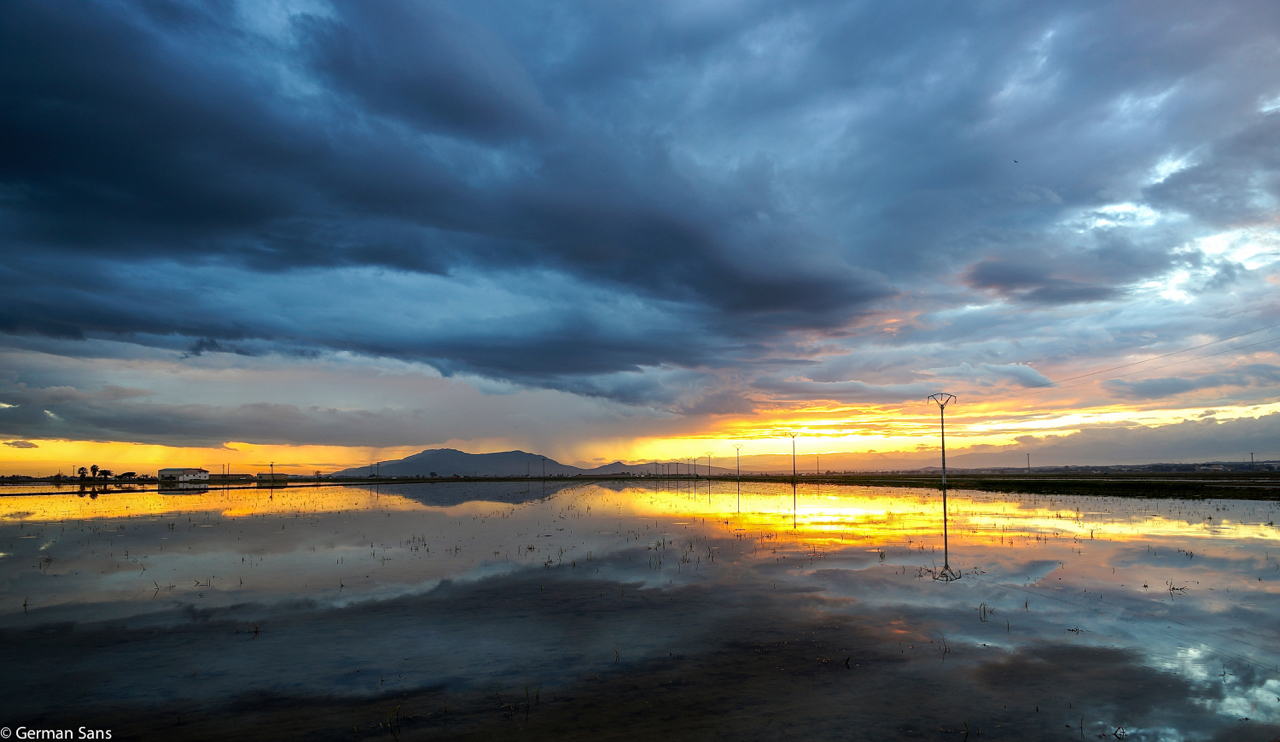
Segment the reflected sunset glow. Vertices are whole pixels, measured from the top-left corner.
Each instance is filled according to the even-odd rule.
[[[1273,607],[1280,610],[1280,504],[1269,502],[1162,500],[992,494],[957,489],[948,493],[949,551],[943,549],[940,491],[802,484],[750,483],[738,494],[735,482],[694,480],[591,483],[566,480],[235,489],[181,494],[134,492],[0,497],[0,578],[10,599],[0,610],[0,630],[25,631],[33,626],[166,625],[184,648],[159,666],[97,692],[103,704],[123,692],[145,698],[193,655],[184,638],[208,616],[222,616],[207,627],[237,652],[259,649],[255,637],[227,638],[263,626],[290,658],[281,668],[306,667],[305,681],[269,668],[251,677],[255,688],[288,683],[322,695],[349,676],[352,655],[376,669],[367,693],[385,692],[379,677],[431,685],[446,674],[489,694],[496,661],[526,667],[538,657],[581,654],[583,660],[538,670],[544,688],[600,673],[600,656],[669,658],[726,630],[717,617],[726,611],[737,621],[810,621],[875,627],[867,641],[897,657],[916,647],[936,654],[944,638],[956,667],[1061,645],[1102,650],[1142,647],[1135,660],[1155,668],[1180,663],[1191,676],[1232,667],[1241,680],[1217,700],[1217,685],[1204,702],[1219,713],[1280,722],[1280,705],[1261,693],[1280,671]],[[607,645],[583,653],[581,633],[591,634],[603,619],[632,627],[606,636]],[[244,694],[244,673],[234,672],[207,681],[222,694]],[[148,632],[118,646],[118,663],[152,649]],[[699,595],[706,607],[667,616],[674,600]],[[465,657],[454,650],[476,619],[486,623],[471,640]],[[663,636],[633,630],[635,617],[665,627]],[[933,580],[945,564],[960,578],[955,583]],[[767,646],[750,632],[732,646]],[[422,658],[406,665],[404,647],[418,647]],[[919,660],[934,668],[943,657],[923,653]],[[198,653],[218,663],[217,643]],[[591,631],[565,631],[588,617]],[[474,590],[489,597],[468,603]]]
[[[41,495],[0,497],[0,521],[59,522],[69,520],[109,520],[178,514],[207,513],[229,518],[275,515],[316,514],[377,509],[396,511],[422,510],[424,506],[420,503],[393,495],[381,495],[363,490],[335,487],[317,487],[305,489],[291,488],[262,489],[256,488],[223,489],[177,494],[164,494],[156,492],[110,492],[93,499],[76,495]]]
[[[859,487],[803,485],[797,488],[794,509],[790,485],[752,483],[738,500],[733,483],[714,482],[709,496],[705,484],[699,493],[691,489],[629,489],[633,511],[639,517],[660,517],[678,513],[680,517],[704,519],[737,530],[777,532],[787,538],[811,543],[880,546],[942,539],[940,491]],[[1160,511],[1143,512],[1140,505],[1107,499],[1087,504],[1093,509],[1101,503],[1118,506],[1123,512],[1075,510],[1087,501],[1080,498],[1022,496],[1018,498],[952,489],[948,494],[949,526],[952,542],[1016,545],[1019,540],[1046,538],[1131,541],[1157,537],[1184,538],[1235,538],[1280,541],[1280,529],[1260,523],[1235,522],[1229,518],[1214,520],[1177,520]]]

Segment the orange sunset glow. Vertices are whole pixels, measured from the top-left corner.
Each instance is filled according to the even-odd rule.
[[[840,405],[819,404],[763,415],[718,420],[715,428],[672,437],[591,441],[573,447],[565,458],[571,462],[605,458],[636,462],[677,460],[712,452],[714,466],[732,466],[733,443],[741,443],[744,457],[790,456],[792,432],[798,432],[797,452],[807,456],[817,454],[829,457],[827,469],[876,469],[875,456],[898,455],[920,458],[920,465],[930,465],[939,445],[937,413],[924,405]],[[0,463],[0,474],[68,474],[92,463],[119,471],[132,470],[147,473],[166,466],[201,466],[212,471],[259,472],[274,464],[276,470],[301,475],[351,468],[410,455],[421,449],[411,446],[375,447],[267,445],[231,441],[218,448],[164,446],[118,442],[37,440],[31,448],[5,448]],[[975,448],[1007,450],[1009,464],[1016,464],[1023,449],[1018,440],[1022,436],[1070,435],[1090,426],[1122,424],[1152,428],[1203,418],[1210,411],[1218,421],[1253,419],[1280,412],[1280,402],[1234,407],[1162,409],[1145,406],[1110,404],[1046,411],[1017,400],[984,403],[980,397],[967,405],[963,400],[947,409],[948,452],[957,456]],[[527,445],[526,441],[497,439],[485,442],[491,451]],[[449,441],[446,445],[464,450],[477,448],[472,441]],[[760,466],[777,469],[777,462]]]

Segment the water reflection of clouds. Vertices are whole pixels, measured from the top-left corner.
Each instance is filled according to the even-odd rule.
[[[792,494],[789,486],[759,488],[742,496],[741,513],[733,484],[699,488],[576,484],[544,492],[538,484],[232,490],[175,496],[136,492],[88,502],[77,497],[11,498],[0,504],[4,606],[0,626],[14,638],[71,620],[79,623],[56,644],[35,641],[55,656],[79,646],[89,662],[130,662],[179,650],[212,678],[201,692],[213,698],[249,683],[304,694],[377,692],[351,664],[397,674],[397,688],[445,683],[474,688],[491,675],[532,667],[549,683],[573,684],[596,657],[626,647],[630,664],[664,657],[671,647],[713,647],[738,635],[747,614],[774,621],[852,620],[868,627],[866,638],[893,650],[905,636],[958,667],[1032,672],[1064,647],[1102,663],[1091,670],[1075,660],[1077,680],[1105,670],[1107,661],[1169,673],[1206,712],[1280,722],[1280,709],[1267,698],[1278,671],[1280,575],[1275,557],[1274,504],[1103,500],[954,493],[950,559],[966,576],[947,585],[928,578],[941,556],[940,512],[935,492],[826,487]],[[236,636],[256,621],[269,628],[276,643],[252,646],[284,667],[307,668],[301,675],[268,670],[246,682],[236,664],[254,662],[241,645],[212,639],[205,650],[178,649],[193,636]],[[139,672],[128,692],[141,699],[177,670],[156,658],[153,672]],[[102,703],[115,696],[97,686]]]

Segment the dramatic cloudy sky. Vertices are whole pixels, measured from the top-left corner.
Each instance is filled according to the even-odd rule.
[[[302,469],[338,467],[430,447],[537,450],[569,462],[690,455],[782,452],[798,430],[801,451],[908,459],[937,444],[927,394],[951,391],[952,446],[1012,464],[1028,453],[1061,461],[1280,458],[1280,222],[1280,6],[1272,2],[765,2],[713,0],[586,2],[100,1],[11,0],[0,14],[0,453],[5,470],[55,469],[93,460],[112,465],[279,461]]]

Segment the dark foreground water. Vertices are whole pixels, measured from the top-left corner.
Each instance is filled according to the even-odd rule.
[[[1276,740],[1280,733],[1280,506],[1264,502],[1099,499],[950,492],[948,558],[944,557],[941,502],[937,492],[849,487],[753,485],[739,497],[733,483],[600,484],[448,484],[203,492],[0,497],[0,727],[54,730],[112,730],[111,739],[691,739]]]

